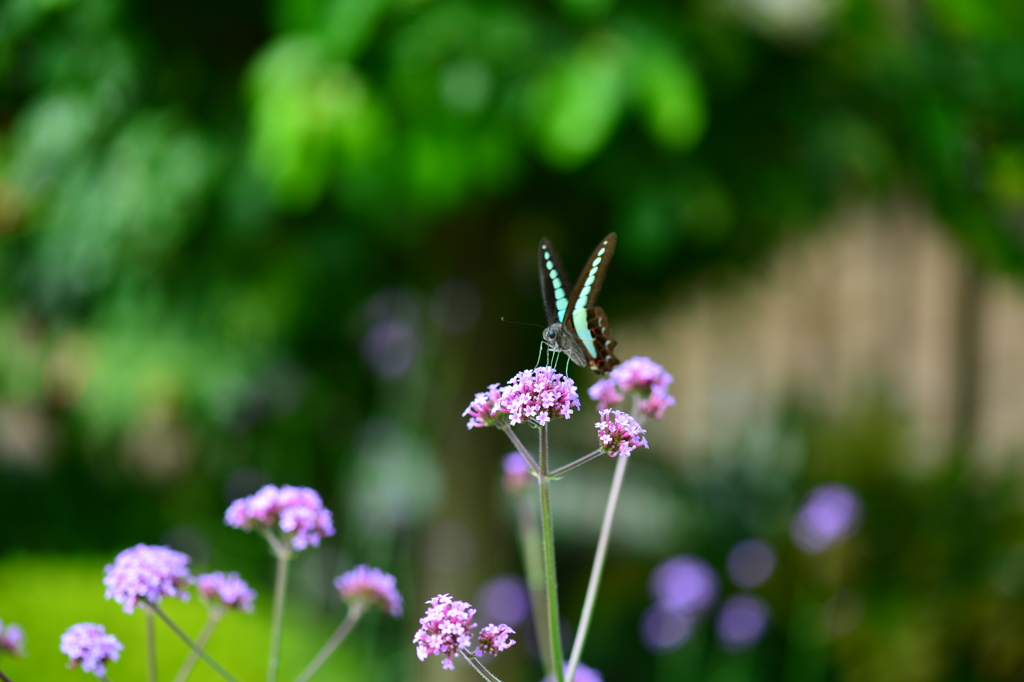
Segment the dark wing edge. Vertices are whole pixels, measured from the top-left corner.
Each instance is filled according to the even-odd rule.
[[[587,260],[569,298],[567,311],[571,317],[571,311],[577,307],[577,301],[580,295],[593,263],[601,249],[606,249],[598,268],[594,281],[587,296],[587,300],[582,307],[589,308],[593,306],[604,282],[611,259],[614,254],[617,240],[617,234],[613,232],[607,235],[595,248]]]
[[[549,254],[555,270],[562,283],[562,288],[567,287],[569,281],[566,276],[560,257],[549,239],[545,237],[541,239],[538,251],[538,267],[543,301],[548,325],[561,322],[558,315],[554,287],[552,283],[545,264],[545,251]]]
[[[599,374],[605,374],[621,362],[614,354],[614,350],[617,345],[617,341],[611,337],[610,327],[605,311],[599,307],[589,307],[587,311],[587,323],[593,337],[597,355],[590,362],[592,369]]]

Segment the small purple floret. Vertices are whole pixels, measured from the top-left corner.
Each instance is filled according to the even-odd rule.
[[[610,456],[629,456],[634,449],[641,447],[648,448],[648,444],[643,435],[645,431],[633,417],[621,411],[609,409],[605,409],[600,412],[601,421],[596,423],[601,450]]]
[[[620,391],[625,392],[636,390],[647,390],[652,391],[658,388],[665,392],[674,379],[662,366],[646,357],[632,357],[613,369],[610,374],[610,379],[614,381]]]
[[[163,546],[140,544],[122,551],[116,556],[113,564],[107,565],[104,569],[105,598],[121,604],[125,613],[131,614],[139,598],[157,605],[164,596],[175,597],[187,601],[189,597],[188,587],[194,580],[188,568],[190,556]]]
[[[110,662],[116,662],[124,648],[123,644],[112,634],[108,634],[103,625],[85,622],[72,625],[61,635],[59,650],[69,657],[69,668],[79,667],[85,672],[101,677],[106,674],[106,665]]]
[[[793,541],[804,553],[817,554],[825,550],[835,542],[853,533],[860,520],[862,509],[861,497],[851,488],[841,483],[831,483],[818,486],[811,491],[792,520],[790,530]]]
[[[503,486],[507,492],[514,494],[518,493],[530,482],[531,478],[529,466],[522,454],[517,451],[506,454],[502,461],[503,474],[502,481]]]
[[[5,651],[10,654],[15,656],[20,657],[25,655],[25,637],[24,632],[20,625],[14,623],[10,623],[5,627],[0,620],[0,651]]]
[[[506,624],[498,624],[500,625],[489,624],[481,629],[478,639],[478,648],[475,655],[487,654],[494,655],[506,650],[517,642],[514,640],[510,639],[509,635],[515,634],[514,630]]]
[[[461,415],[470,417],[467,423],[468,429],[500,425],[504,420],[508,412],[498,404],[501,394],[500,385],[496,383],[488,386],[487,391],[478,393],[470,404]]]
[[[521,371],[506,384],[502,389],[498,405],[509,413],[509,422],[514,425],[528,421],[542,426],[548,423],[552,417],[570,418],[573,408],[580,409],[580,403],[576,386],[572,379],[557,372],[552,367],[544,367]]]
[[[225,573],[219,571],[199,575],[196,580],[197,592],[212,603],[217,603],[226,607],[250,613],[254,610],[254,603],[257,593],[237,572]]]
[[[252,495],[235,500],[225,512],[224,521],[226,525],[248,531],[258,527],[271,528],[275,526],[290,538],[292,547],[297,551],[319,546],[322,538],[335,535],[332,512],[325,508],[319,494],[311,488],[286,485],[282,486],[266,485]]]
[[[655,419],[662,419],[667,408],[674,405],[676,401],[674,397],[668,394],[665,389],[660,388],[656,388],[651,391],[649,396],[641,401],[639,405],[641,411],[645,414]]]
[[[587,392],[590,398],[598,402],[598,409],[603,410],[620,403],[624,398],[623,394],[620,392],[616,383],[612,378],[598,380],[598,381],[591,385]]]
[[[365,564],[361,564],[334,578],[333,583],[342,599],[351,606],[355,602],[362,602],[372,605],[379,605],[383,611],[393,617],[398,618],[402,615],[402,598],[396,587],[396,577],[380,569]]]

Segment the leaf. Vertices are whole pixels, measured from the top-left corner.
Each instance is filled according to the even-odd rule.
[[[669,45],[658,45],[643,44],[637,45],[634,74],[637,102],[647,128],[653,139],[665,149],[678,152],[692,148],[703,137],[707,124],[707,114],[704,91],[697,73],[686,58]]]

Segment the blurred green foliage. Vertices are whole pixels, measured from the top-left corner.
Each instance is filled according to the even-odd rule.
[[[0,517],[26,521],[0,524],[0,554],[23,550],[114,552],[135,542],[190,537],[209,562],[267,581],[266,557],[257,542],[218,525],[225,502],[263,480],[315,485],[337,512],[346,556],[327,556],[325,570],[364,560],[393,564],[413,603],[419,531],[441,504],[452,515],[483,504],[474,521],[483,536],[495,516],[493,460],[469,456],[500,444],[467,445],[457,415],[474,391],[532,362],[537,335],[497,328],[497,317],[540,321],[534,254],[539,236],[551,235],[573,264],[608,230],[619,231],[620,254],[602,301],[609,310],[649,311],[670,286],[720,268],[743,268],[843,200],[923,195],[963,246],[984,266],[1024,273],[1024,6],[1016,0],[654,2],[466,0],[8,0],[0,4],[0,422],[20,435],[0,477]],[[870,627],[824,653],[823,674],[848,679],[1018,679],[1021,665],[1019,503],[1010,491],[987,489],[962,470],[919,485],[862,456],[884,445],[889,429],[862,424],[830,444],[855,469],[800,471],[773,490],[764,481],[686,483],[673,493],[707,530],[675,548],[721,558],[727,544],[753,531],[781,538],[784,517],[810,482],[840,477],[859,486],[873,512],[906,524],[869,522],[852,546]],[[610,566],[608,614],[595,630],[595,661],[613,679],[633,679],[630,666],[672,680],[674,662],[643,653],[633,633],[648,564]],[[750,664],[724,655],[714,679],[807,679],[776,660],[786,635],[780,626]],[[38,570],[16,558],[5,566],[0,618],[31,620],[6,602],[9,586]],[[568,552],[566,575],[582,574],[586,559]],[[88,607],[69,591],[46,601]],[[775,595],[772,605],[786,619],[788,599]],[[75,586],[76,567],[54,581]],[[389,374],[404,354],[412,369]],[[498,551],[480,571],[501,569]],[[328,611],[329,593],[310,600]],[[703,508],[723,501],[744,510]]]

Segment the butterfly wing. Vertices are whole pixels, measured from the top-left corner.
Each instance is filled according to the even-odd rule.
[[[614,354],[614,349],[618,342],[611,337],[610,327],[605,311],[599,307],[586,308],[587,316],[587,328],[592,338],[595,352],[589,362],[592,369],[599,374],[605,374],[621,362]]]
[[[545,237],[541,240],[538,253],[540,281],[542,293],[548,325],[562,322],[569,307],[569,300],[566,287],[568,281],[560,257],[549,240]]]
[[[567,313],[562,320],[562,328],[581,345],[591,367],[600,374],[605,372],[619,362],[612,353],[616,342],[610,338],[610,330],[604,310],[595,305],[596,300],[607,273],[608,266],[615,250],[617,235],[613,232],[606,236],[595,248],[587,262],[568,300]]]

